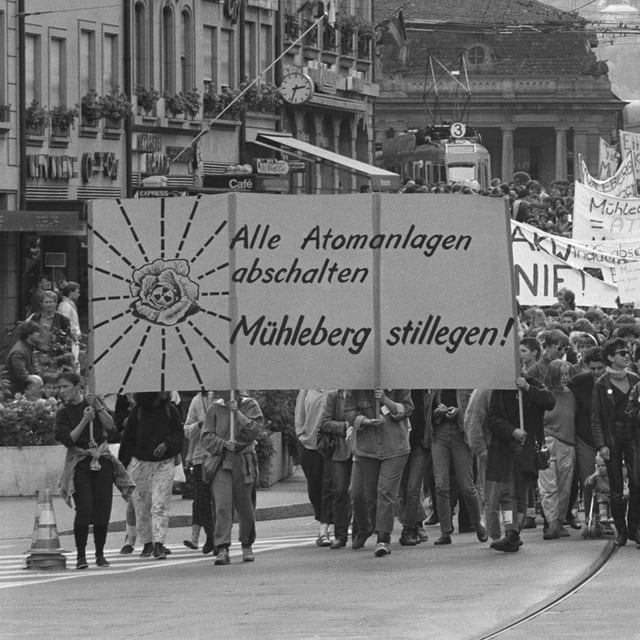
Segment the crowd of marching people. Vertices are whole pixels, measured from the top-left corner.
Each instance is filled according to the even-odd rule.
[[[458,511],[458,532],[475,532],[478,540],[501,552],[517,552],[522,545],[521,530],[541,526],[544,541],[568,537],[571,529],[580,530],[583,537],[614,536],[615,545],[624,546],[630,538],[640,547],[640,470],[638,465],[640,414],[640,321],[631,305],[619,305],[617,309],[577,309],[573,292],[561,290],[556,304],[545,308],[531,307],[521,312],[519,349],[523,367],[511,390],[471,389],[406,389],[361,391],[309,389],[299,391],[295,414],[301,464],[308,483],[308,493],[319,527],[316,545],[337,550],[347,546],[351,522],[351,547],[358,550],[375,534],[375,556],[389,556],[395,517],[401,522],[399,545],[414,546],[428,541],[427,526],[439,523],[440,534],[432,543],[438,546],[453,543],[454,513]]]
[[[488,190],[482,190],[476,180],[453,183],[426,184],[420,178],[405,181],[398,192],[408,194],[431,193],[444,193],[468,195],[481,195],[491,197],[508,198],[512,218],[518,222],[526,223],[548,233],[571,238],[572,234],[572,220],[574,197],[574,184],[566,181],[554,181],[547,189],[539,181],[530,179],[526,174],[516,173],[516,178],[521,176],[523,178],[506,183],[497,178],[492,179]]]

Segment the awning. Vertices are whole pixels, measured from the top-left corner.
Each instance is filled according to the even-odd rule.
[[[398,174],[383,169],[296,139],[289,134],[269,132],[270,133],[257,133],[256,142],[266,143],[284,151],[289,150],[296,152],[313,160],[318,160],[330,163],[354,173],[366,176],[371,180],[371,188],[375,191],[397,191],[400,187],[401,180]]]

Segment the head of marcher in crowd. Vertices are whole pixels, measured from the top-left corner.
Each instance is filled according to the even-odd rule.
[[[43,397],[46,399],[54,398],[53,399],[57,400],[57,385],[56,387],[57,375],[52,372],[48,372],[42,375],[43,383]]]
[[[71,281],[67,281],[64,285],[61,292],[62,296],[70,299],[76,302],[80,295],[80,286],[77,282]]]
[[[621,371],[625,369],[631,364],[630,352],[625,340],[620,338],[614,338],[609,340],[603,345],[603,349],[606,359],[607,366],[617,371]]]
[[[567,329],[570,331],[573,329],[574,325],[578,318],[578,312],[571,310],[567,310],[562,313],[560,321],[565,327]]]
[[[578,355],[579,360],[582,361],[587,350],[588,350],[599,345],[595,337],[589,333],[576,331],[572,331],[570,335],[570,343],[573,349]]]
[[[583,356],[583,362],[591,373],[596,379],[605,373],[606,367],[606,359],[602,347],[592,347],[586,351]]]
[[[570,310],[575,310],[575,293],[567,288],[561,288],[557,294],[557,300],[565,309]]]
[[[566,387],[570,377],[570,372],[571,368],[569,363],[563,360],[555,359],[549,365],[547,376],[547,382],[550,391],[563,391]]]
[[[543,351],[543,357],[550,362],[557,359],[561,359],[569,348],[570,348],[568,336],[561,330],[551,328],[553,329],[546,329],[537,336],[541,343]]]
[[[169,392],[163,391],[159,391],[155,392],[141,392],[133,394],[133,399],[136,405],[146,409],[148,409],[161,406],[170,402],[170,396]]]
[[[42,315],[47,318],[51,318],[55,314],[58,302],[58,297],[55,291],[51,290],[48,290],[43,292],[41,303],[41,307]]]
[[[634,314],[635,305],[634,302],[622,302],[618,295],[615,300],[617,307],[616,315],[620,316],[623,315],[629,315],[633,316]]]
[[[547,318],[544,311],[539,307],[530,307],[529,309],[525,310],[523,314],[525,322],[530,329],[535,328],[544,328],[547,322]]]
[[[573,326],[573,331],[590,334],[596,339],[597,332],[593,324],[588,320],[584,317],[582,317],[577,319]]]
[[[84,389],[82,379],[75,371],[68,370],[64,370],[58,374],[56,382],[59,396],[62,401],[66,404],[76,404],[82,400]]]
[[[522,366],[526,370],[538,361],[541,355],[541,344],[535,337],[525,336],[519,342],[519,353]]]

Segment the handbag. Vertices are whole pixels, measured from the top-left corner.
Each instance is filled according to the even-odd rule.
[[[541,446],[536,445],[536,463],[538,470],[544,470],[550,467],[550,454],[549,449],[545,446],[539,447]]]

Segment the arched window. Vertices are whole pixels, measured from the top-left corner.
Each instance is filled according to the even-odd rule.
[[[176,91],[175,72],[175,31],[174,14],[173,9],[169,6],[164,6],[162,11],[161,34],[161,46],[162,56],[161,60],[162,70],[162,90],[173,95]]]
[[[181,24],[180,45],[181,49],[180,53],[181,73],[182,91],[186,92],[196,87],[194,67],[195,69],[194,52],[194,47],[195,35],[193,32],[193,23],[191,11],[186,8],[182,11],[181,17],[182,19]]]
[[[148,52],[148,38],[147,9],[144,2],[136,2],[134,9],[134,82],[135,86],[142,86],[148,88],[149,78],[148,63],[149,59]]]

